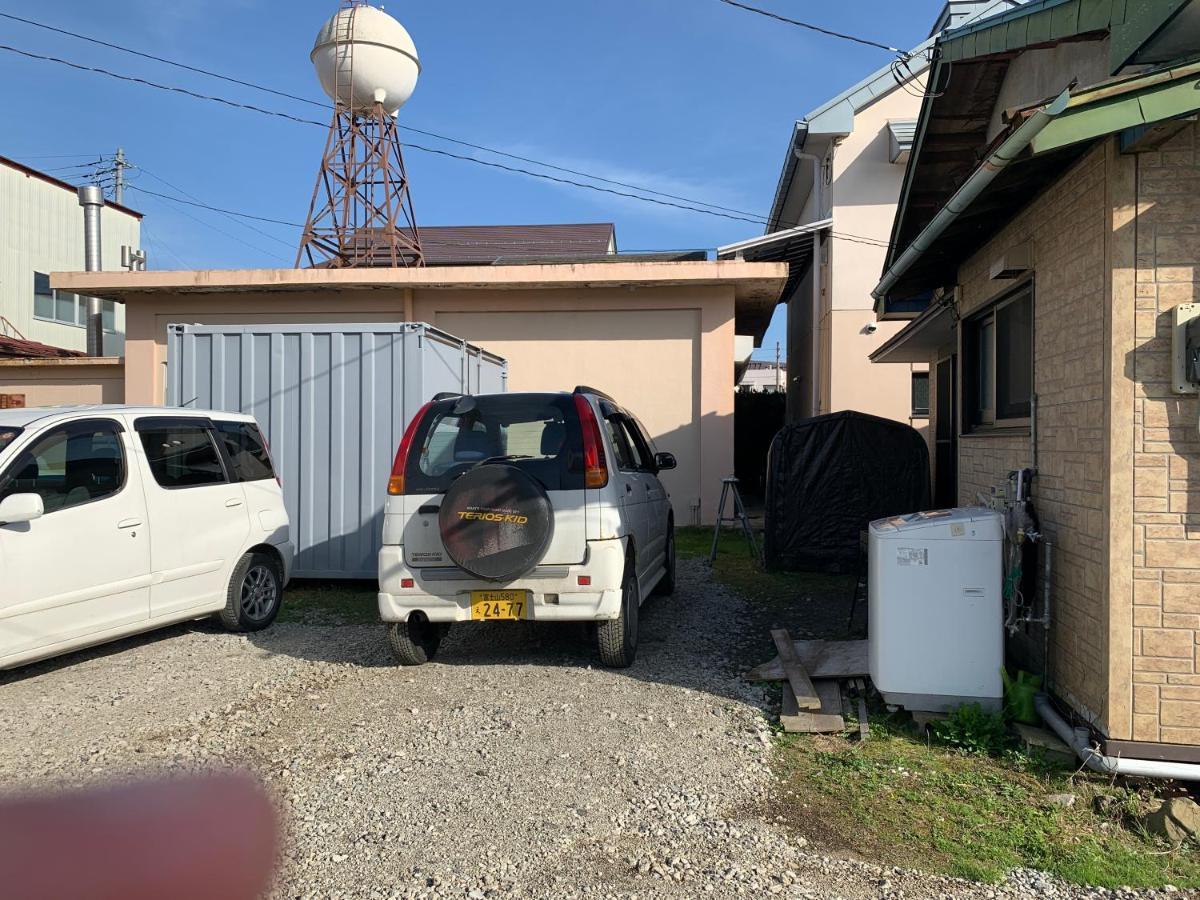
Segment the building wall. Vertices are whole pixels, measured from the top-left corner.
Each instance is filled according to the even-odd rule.
[[[819,414],[851,409],[912,424],[924,433],[929,420],[912,418],[911,372],[927,370],[924,364],[871,365],[868,356],[902,328],[905,322],[876,322],[871,293],[884,267],[886,248],[906,167],[890,162],[889,121],[916,119],[920,111],[924,74],[903,87],[898,87],[855,114],[854,130],[836,144],[831,159],[833,236],[828,245],[828,279],[822,282],[817,330],[823,345]]]
[[[664,475],[680,524],[713,521],[722,478],[733,472],[734,289],[732,285],[626,289],[441,289],[299,292],[258,292],[144,295],[128,303],[127,394],[130,403],[160,404],[164,401],[167,325],[174,322],[210,324],[425,321],[506,357],[509,363],[509,390],[562,390],[584,383],[610,392],[640,417],[662,449],[676,453],[680,467]]]
[[[26,407],[81,405],[124,402],[124,369],[120,359],[110,357],[42,360],[0,360],[0,395],[23,395]]]
[[[1010,248],[1030,243],[1034,264],[1034,390],[1037,396],[1036,428],[1038,441],[1033,501],[1045,536],[1054,543],[1053,617],[1050,681],[1053,689],[1111,737],[1127,737],[1127,722],[1114,719],[1110,702],[1110,619],[1107,584],[1108,558],[1106,399],[1107,361],[1105,331],[1108,289],[1108,149],[1095,149],[1027,207],[959,269],[960,314],[964,319],[1012,291],[1015,282],[990,280],[989,265]],[[963,434],[959,444],[959,501],[972,506],[995,491],[1003,493],[1010,471],[1035,465],[1030,428]]]
[[[68,349],[85,350],[87,333],[82,325],[68,325],[34,318],[34,274],[84,269],[83,212],[75,192],[0,163],[0,312],[25,338]],[[101,216],[103,269],[120,270],[122,244],[140,248],[140,222],[135,216],[111,207],[104,207]],[[124,346],[124,308],[118,303],[115,308],[116,334],[105,334],[105,355],[121,356]]]
[[[1200,506],[1200,434],[1197,429],[1200,401],[1173,393],[1171,377],[1171,318],[1176,304],[1200,302],[1200,196],[1195,188],[1200,178],[1200,132],[1195,123],[1154,152],[1137,154],[1135,179],[1137,216],[1125,227],[1136,248],[1134,329],[1116,349],[1132,368],[1133,378],[1123,377],[1117,384],[1128,396],[1128,412],[1133,425],[1134,501],[1131,556],[1133,568],[1133,739],[1169,743],[1200,744]]]

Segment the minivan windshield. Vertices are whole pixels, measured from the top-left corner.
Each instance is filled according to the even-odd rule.
[[[22,429],[16,428],[0,427],[0,452],[2,452],[22,433]]]
[[[485,462],[504,462],[519,468],[542,483],[547,490],[583,489],[582,434],[571,395],[523,393],[460,398],[440,401],[430,407],[414,436],[413,446],[407,461],[405,476],[410,493],[443,493],[456,477]]]

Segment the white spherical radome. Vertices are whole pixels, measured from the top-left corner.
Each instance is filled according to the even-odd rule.
[[[340,11],[328,20],[318,33],[310,58],[323,88],[330,99],[358,111],[371,108],[378,100],[388,114],[394,114],[413,94],[420,70],[416,47],[406,29],[395,19],[380,9],[366,5]]]

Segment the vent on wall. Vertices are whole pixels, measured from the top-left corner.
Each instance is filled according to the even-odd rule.
[[[994,280],[1006,280],[1016,278],[1028,271],[1032,268],[1032,255],[1030,245],[1026,243],[1010,249],[1002,256],[994,260],[990,268],[990,278]]]

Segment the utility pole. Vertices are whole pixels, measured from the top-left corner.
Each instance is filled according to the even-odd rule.
[[[780,367],[781,357],[781,349],[780,342],[777,340],[775,351],[775,369],[774,373],[775,381],[775,386],[777,393],[781,388],[781,371]]]
[[[116,152],[115,161],[115,177],[114,200],[117,204],[124,205],[124,171],[127,166],[123,148],[119,147]]]

